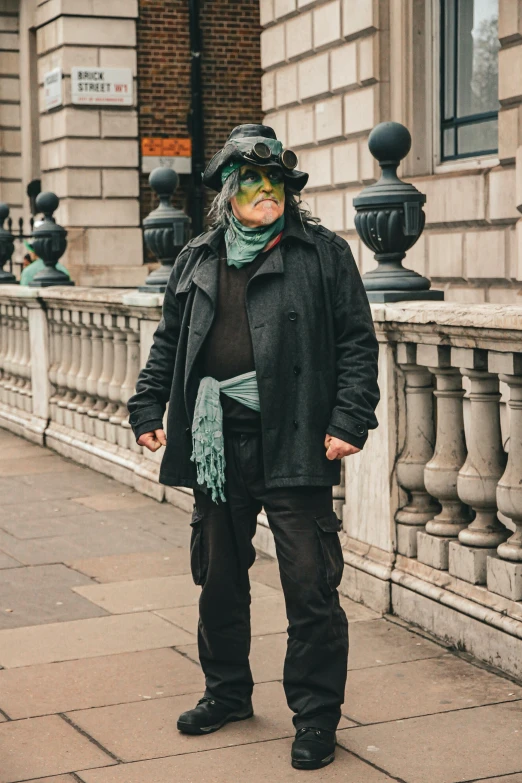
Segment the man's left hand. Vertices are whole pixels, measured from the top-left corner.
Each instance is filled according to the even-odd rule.
[[[357,453],[362,450],[340,439],[327,435],[325,439],[326,457],[330,460],[340,459]]]

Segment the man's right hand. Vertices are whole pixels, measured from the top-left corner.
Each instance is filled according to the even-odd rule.
[[[142,434],[137,441],[138,445],[143,446],[153,452],[155,452],[163,446],[166,446],[166,436],[163,429],[156,429],[156,430]]]

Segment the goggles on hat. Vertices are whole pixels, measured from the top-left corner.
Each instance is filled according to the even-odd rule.
[[[231,141],[238,149],[244,157],[255,163],[267,164],[270,160],[275,158],[274,163],[278,163],[287,170],[291,170],[295,169],[298,163],[298,159],[296,153],[289,149],[283,149],[282,141],[262,137],[255,140],[255,137]]]

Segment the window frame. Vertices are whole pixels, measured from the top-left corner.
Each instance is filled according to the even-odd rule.
[[[444,20],[444,12],[445,0],[432,0],[432,11],[431,18],[433,63],[432,61],[433,107],[433,162],[434,173],[440,173],[453,170],[464,170],[491,167],[499,164],[498,147],[494,150],[477,151],[470,154],[464,153],[449,157],[443,157],[443,131],[448,127],[456,130],[460,127],[478,124],[489,119],[497,119],[499,115],[499,110],[471,115],[467,115],[463,118],[454,117],[450,120],[444,120],[444,72],[445,64],[444,59],[445,53],[442,33]],[[453,95],[455,106],[457,99],[457,89],[458,71],[455,66]],[[455,37],[454,59],[457,63],[458,38],[458,33]],[[457,3],[455,3],[455,13],[457,13]],[[458,151],[456,138],[455,145]]]

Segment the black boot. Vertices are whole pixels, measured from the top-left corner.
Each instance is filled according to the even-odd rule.
[[[207,697],[203,697],[198,703],[196,707],[181,714],[177,723],[177,727],[179,731],[186,734],[197,735],[207,734],[217,731],[229,722],[244,720],[253,716],[253,710],[251,701],[248,701],[242,708],[236,709],[232,709],[227,706]]]
[[[317,728],[308,727],[298,729],[292,748],[292,765],[294,768],[311,770],[323,767],[333,762],[335,756],[336,736],[335,732]]]

